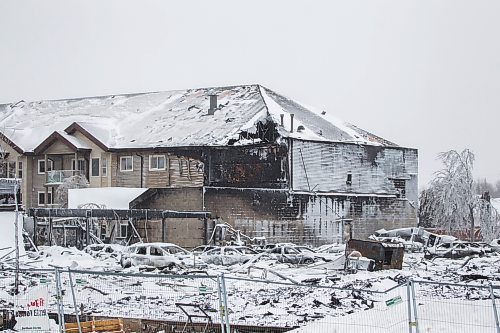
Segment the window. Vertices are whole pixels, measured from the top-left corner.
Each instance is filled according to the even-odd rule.
[[[125,224],[120,224],[119,233],[119,237],[122,238],[126,238],[128,235],[128,223],[123,223]]]
[[[161,249],[156,247],[150,247],[150,255],[155,256],[163,256],[163,253]]]
[[[16,162],[9,162],[8,165],[8,178],[15,178],[16,176]]]
[[[348,172],[346,181],[346,185],[352,185],[352,173],[350,172]]]
[[[48,166],[46,169],[45,164],[45,160],[38,160],[38,174],[42,174],[46,172],[47,171],[52,171],[53,169],[53,161],[49,159],[48,160]]]
[[[141,246],[142,247],[138,247],[137,254],[140,255],[145,255],[147,254],[146,250],[147,252],[147,247]]]
[[[154,155],[150,156],[150,165],[149,169],[152,170],[165,170],[165,156],[163,155]]]
[[[22,161],[18,161],[18,170],[17,175],[18,173],[18,178],[22,178],[23,176],[23,165]]]
[[[131,156],[123,156],[125,157],[120,157],[120,171],[133,171],[133,157]]]
[[[100,172],[100,158],[92,158],[91,161],[91,176],[96,177],[98,177]]]
[[[398,192],[396,196],[399,198],[406,198],[406,181],[403,179],[393,179],[394,184],[395,188],[397,191]]]
[[[85,171],[85,160],[83,159],[78,159],[78,164],[79,165],[75,166],[75,159],[72,159],[72,170]]]
[[[52,200],[52,193],[50,192],[46,193],[48,194],[48,199],[46,202],[45,197],[45,192],[41,191],[39,192],[38,193],[38,204],[39,206],[46,205],[46,204],[49,205],[53,203]]]
[[[105,156],[102,160],[101,167],[101,173],[103,177],[106,177],[107,175],[107,159]]]

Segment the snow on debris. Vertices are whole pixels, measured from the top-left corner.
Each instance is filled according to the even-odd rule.
[[[0,212],[0,257],[6,256],[6,258],[15,258],[15,224],[16,212]],[[19,238],[19,248],[20,256],[25,256],[25,251],[23,241],[22,233],[23,227],[23,219],[21,213],[18,218]]]
[[[31,151],[56,130],[60,132],[75,122],[109,148],[134,148],[202,145],[207,146],[226,145],[231,140],[237,139],[241,131],[256,132],[256,122],[266,122],[272,120],[275,124],[280,124],[280,114],[285,114],[285,127],[280,129],[280,135],[305,139],[354,142],[375,145],[395,145],[341,121],[332,121],[317,114],[309,108],[259,85],[244,85],[227,87],[194,89],[73,99],[31,102],[21,101],[17,103],[0,105],[0,127],[3,133],[24,151]],[[218,106],[213,116],[208,114],[210,93],[216,93]],[[292,112],[295,116],[294,132],[290,133],[289,117]],[[69,140],[78,147],[81,143]],[[297,132],[299,126],[304,128]]]

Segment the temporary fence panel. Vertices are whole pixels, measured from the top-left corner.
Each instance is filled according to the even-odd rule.
[[[260,326],[262,332],[267,331],[271,328],[298,328],[297,332],[323,331],[328,332],[370,332],[407,332],[408,322],[408,300],[406,286],[401,286],[386,293],[378,293],[370,290],[350,289],[312,285],[299,285],[290,283],[262,282],[253,280],[232,278],[226,278],[229,320],[232,328],[242,325]]]
[[[167,322],[177,322],[182,327],[186,322],[195,326],[208,326],[216,328],[221,326],[220,306],[217,280],[216,276],[191,275],[125,274],[99,272],[71,271],[73,289],[71,286],[68,272],[61,272],[64,295],[64,308],[67,314],[72,314],[76,303],[80,321],[90,320],[94,317],[133,318]]]
[[[496,325],[490,289],[488,285],[473,285],[441,283],[435,282],[418,281],[414,283],[416,303],[415,311],[418,318],[417,324],[418,332],[443,332],[466,333],[499,333]]]

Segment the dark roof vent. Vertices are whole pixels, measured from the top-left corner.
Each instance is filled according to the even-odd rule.
[[[208,110],[208,115],[214,115],[214,114],[217,109],[217,94],[213,92],[212,91],[209,95],[210,101],[210,106]]]
[[[297,129],[297,132],[301,132],[305,130],[305,127],[303,125],[299,125]]]

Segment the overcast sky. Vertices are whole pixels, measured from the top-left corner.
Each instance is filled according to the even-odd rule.
[[[259,83],[289,97],[318,108],[401,145],[419,149],[420,187],[425,186],[440,165],[435,156],[443,150],[471,148],[476,154],[475,175],[493,182],[500,179],[500,1],[421,0],[365,1],[234,1],[179,1],[38,1],[0,0],[0,103],[113,94],[254,83]]]

